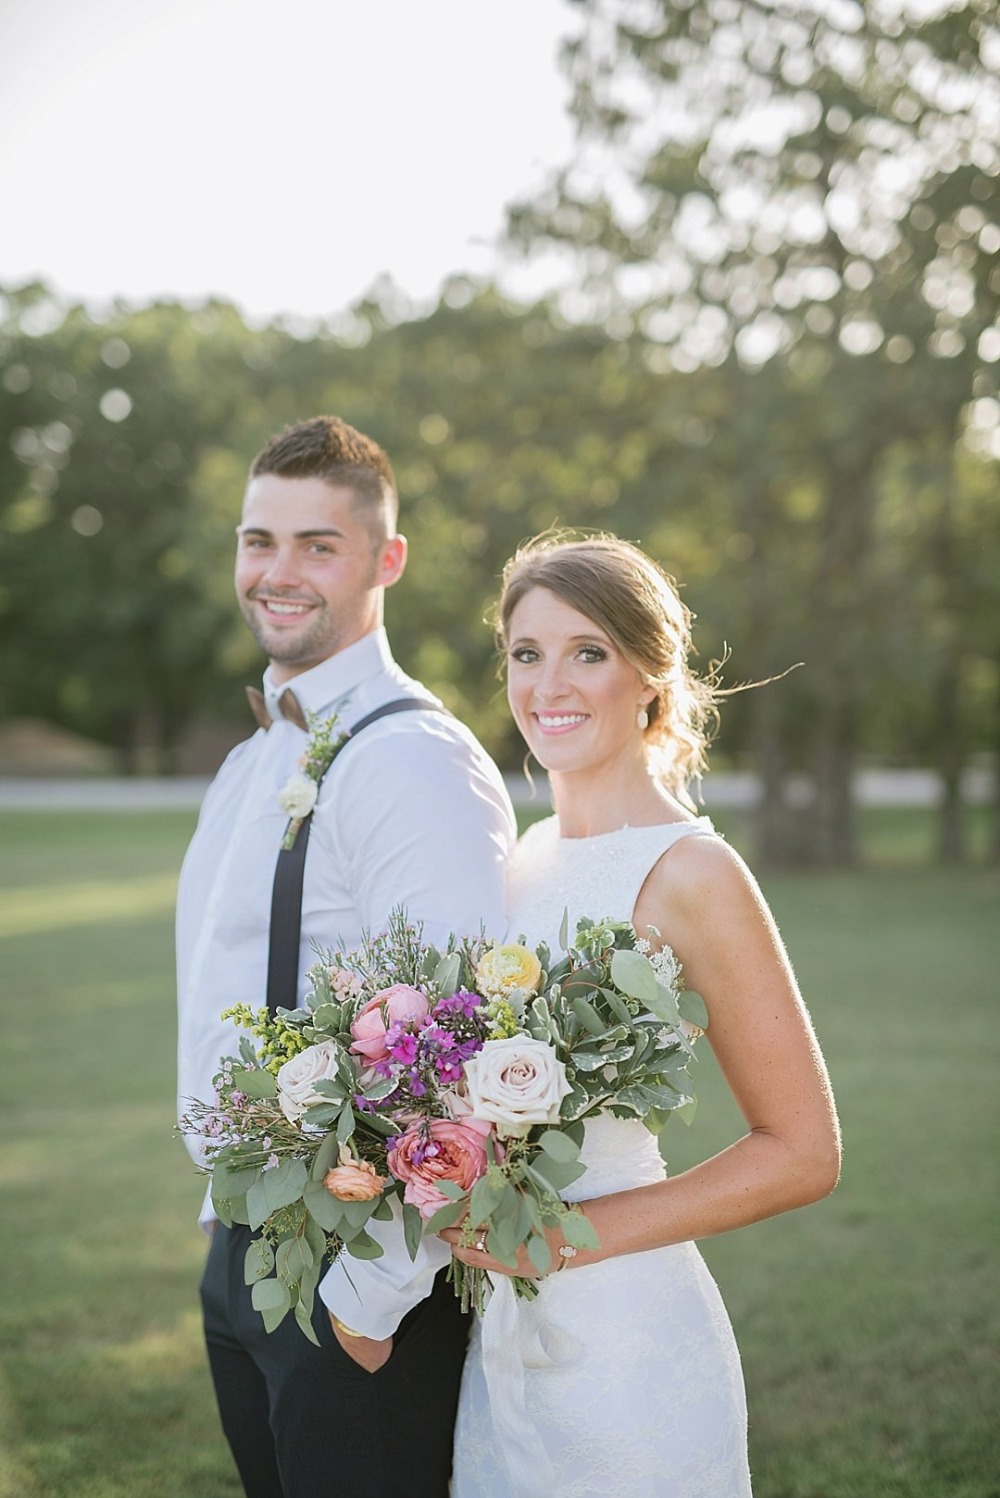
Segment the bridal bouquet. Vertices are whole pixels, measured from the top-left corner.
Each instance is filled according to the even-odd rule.
[[[244,1272],[268,1331],[291,1310],[308,1337],[314,1292],[327,1262],[343,1252],[363,1260],[383,1252],[366,1228],[371,1219],[391,1219],[393,1196],[401,1196],[404,1235],[413,1255],[423,1234],[463,1221],[470,1241],[485,1235],[490,1253],[513,1268],[522,1245],[539,1276],[552,1266],[544,1229],[558,1225],[569,1245],[597,1247],[590,1221],[559,1194],[586,1171],[579,1158],[586,1118],[600,1111],[640,1119],[658,1133],[672,1111],[694,1102],[688,1073],[693,1041],[708,1022],[701,997],[683,989],[680,967],[668,948],[654,953],[627,922],[580,920],[571,945],[563,922],[560,956],[538,948],[453,939],[439,952],[397,910],[384,934],[366,938],[356,951],[324,953],[310,972],[309,1006],[270,1017],[240,1005],[226,1013],[251,1033],[240,1038],[238,1055],[222,1059],[213,1105],[194,1104],[179,1127],[202,1138],[215,1211],[224,1223],[245,1222],[254,1232]],[[482,1310],[486,1276],[453,1260],[456,1292]],[[523,1296],[537,1293],[536,1281],[518,1277],[514,1288]]]

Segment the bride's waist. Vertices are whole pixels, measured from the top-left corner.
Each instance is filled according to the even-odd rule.
[[[583,1175],[559,1193],[566,1202],[585,1201],[610,1192],[653,1183],[663,1179],[666,1173],[655,1138],[638,1119],[619,1119],[605,1111],[586,1120],[584,1140],[579,1159],[586,1168]]]

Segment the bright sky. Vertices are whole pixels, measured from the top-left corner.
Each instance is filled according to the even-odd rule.
[[[568,154],[573,134],[565,110],[568,89],[557,69],[558,41],[575,27],[569,0],[3,0],[0,9],[0,286],[41,277],[68,295],[87,298],[222,295],[258,317],[284,311],[314,315],[336,312],[361,296],[385,272],[413,299],[431,299],[448,273],[491,271],[505,203],[532,188]],[[513,289],[535,289],[525,276]]]

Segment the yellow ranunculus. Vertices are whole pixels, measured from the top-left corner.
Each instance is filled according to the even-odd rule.
[[[477,983],[487,997],[502,996],[517,990],[526,995],[534,994],[538,989],[542,974],[541,965],[537,956],[519,944],[506,944],[492,947],[480,960],[476,969]]]

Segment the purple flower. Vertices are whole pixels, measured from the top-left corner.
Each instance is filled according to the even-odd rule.
[[[459,1015],[470,1020],[484,1001],[480,995],[466,990],[459,990],[454,994],[438,1001],[432,1009],[432,1015],[436,1018],[450,1014]]]
[[[400,1034],[398,1038],[390,1039],[391,1031],[387,1038],[389,1053],[393,1060],[404,1065],[410,1065],[416,1060],[418,1045],[418,1036],[410,1033]]]

